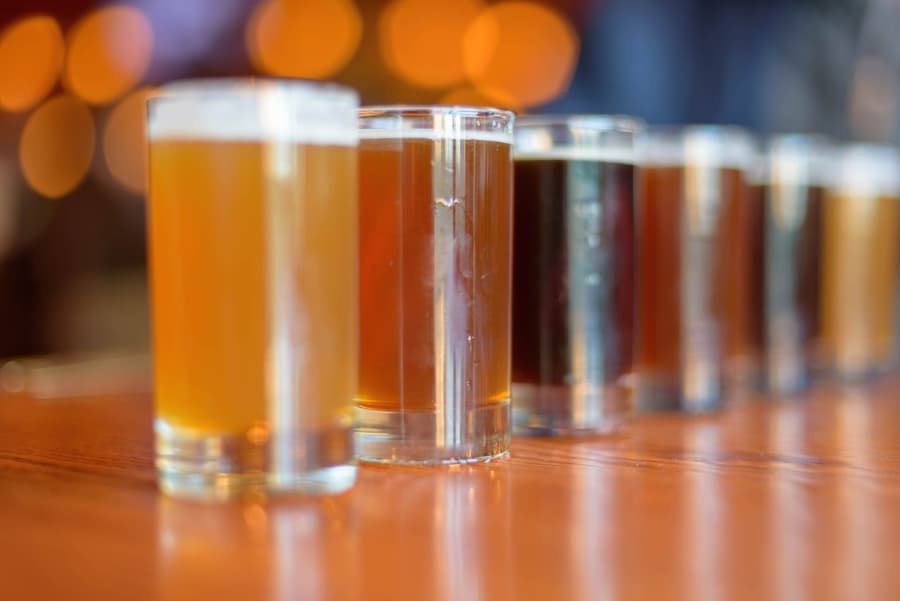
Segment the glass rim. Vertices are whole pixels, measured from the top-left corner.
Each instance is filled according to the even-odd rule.
[[[487,106],[461,105],[436,105],[399,104],[395,105],[371,105],[361,106],[358,110],[358,116],[362,119],[389,116],[396,116],[413,118],[434,115],[456,115],[475,118],[502,117],[511,122],[516,119],[516,113],[510,110]]]
[[[623,114],[592,114],[588,113],[568,114],[561,114],[550,113],[546,114],[533,114],[518,116],[516,122],[517,128],[545,127],[561,126],[565,127],[578,126],[600,132],[608,131],[612,132],[635,133],[643,131],[647,127],[644,121],[636,117]]]
[[[730,124],[665,124],[649,126],[638,135],[638,162],[648,166],[701,166],[717,168],[733,168],[748,172],[755,169],[759,162],[758,141],[751,131],[741,126]]]

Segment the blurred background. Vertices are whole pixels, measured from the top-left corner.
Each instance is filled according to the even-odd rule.
[[[122,362],[117,372],[142,379],[149,341],[144,226],[145,159],[144,100],[154,87],[179,78],[254,75],[330,79],[356,87],[365,103],[493,104],[526,112],[612,112],[633,114],[653,123],[735,123],[761,132],[813,130],[846,140],[897,141],[900,89],[900,0],[521,0],[136,0],[124,4],[75,0],[22,0],[0,4],[0,387],[15,391],[25,386],[23,367],[42,363],[1,359],[48,355]]]

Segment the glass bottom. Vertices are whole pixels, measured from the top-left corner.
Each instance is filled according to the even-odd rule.
[[[507,399],[490,405],[469,410],[457,415],[438,411],[415,411],[401,412],[377,410],[357,407],[356,412],[357,429],[356,434],[357,457],[360,461],[397,464],[447,464],[489,461],[507,455],[510,442],[510,403]]]
[[[174,497],[208,500],[224,500],[249,496],[275,494],[326,495],[344,492],[354,485],[357,467],[351,464],[353,457],[352,430],[344,425],[329,429],[294,433],[288,442],[267,440],[253,441],[247,436],[227,434],[206,434],[173,427],[159,418],[155,423],[156,441],[156,463],[160,488],[164,494]]]
[[[532,436],[577,436],[613,433],[622,427],[630,412],[630,391],[623,385],[615,384],[585,393],[579,392],[573,386],[546,386],[531,384],[513,384],[513,434]]]
[[[721,381],[713,380],[701,382],[694,381],[687,384],[682,383],[672,378],[643,374],[637,378],[637,387],[635,395],[635,412],[678,411],[693,413],[704,413],[714,411],[722,407],[723,401]]]

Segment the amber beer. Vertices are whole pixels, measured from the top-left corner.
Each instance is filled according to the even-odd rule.
[[[347,89],[302,83],[227,80],[209,83],[191,82],[166,86],[160,98],[151,100],[149,122],[150,154],[149,234],[154,326],[157,457],[162,489],[174,495],[227,497],[257,489],[334,492],[351,486],[354,476],[350,422],[357,370],[357,308],[356,95]]]
[[[519,118],[516,128],[513,301],[513,413],[515,430],[527,434],[575,434],[614,431],[630,411],[635,327],[635,176],[633,138],[641,126],[629,118],[597,116],[559,117],[534,117]]]
[[[510,289],[512,217],[511,112],[458,107],[390,108],[362,108],[360,120],[360,383],[357,397],[358,451],[363,460],[391,462],[452,462],[485,459],[507,452],[509,440],[510,358]]]
[[[753,323],[751,245],[754,202],[745,175],[753,155],[752,141],[741,129],[697,125],[683,130],[656,130],[643,138],[639,181],[641,191],[638,204],[638,305],[637,370],[639,374],[637,401],[639,409],[679,408],[691,411],[709,410],[721,404],[726,370],[739,374],[759,354],[752,330]]]
[[[765,249],[761,263],[764,267],[763,304],[765,308],[765,319],[762,331],[766,345],[766,388],[781,395],[795,393],[807,387],[819,367],[821,358],[820,321],[822,234],[822,220],[825,191],[832,169],[831,150],[827,141],[817,136],[796,135],[777,135],[769,141],[754,187],[765,205]]]
[[[833,184],[828,193],[825,204],[822,291],[822,337],[827,364],[841,376],[852,379],[869,376],[888,368],[895,359],[898,243],[898,229],[900,225],[900,158],[896,149],[871,145],[851,145],[839,150]]]

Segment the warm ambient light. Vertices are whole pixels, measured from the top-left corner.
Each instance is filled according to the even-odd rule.
[[[120,183],[132,192],[143,193],[146,188],[146,163],[147,159],[146,126],[146,101],[153,89],[141,89],[129,95],[118,103],[107,118],[103,134],[103,154],[106,165],[111,175]]]
[[[64,41],[59,25],[51,16],[37,15],[21,19],[8,26],[0,36],[0,107],[6,110],[16,112],[27,110],[43,99],[55,86],[62,68],[64,53]]]
[[[481,0],[459,0],[450,4],[426,0],[396,0],[383,11],[379,20],[379,45],[383,59],[388,68],[399,77],[424,88],[445,88],[461,82],[464,78],[462,43],[464,33],[483,8]]]
[[[246,37],[247,48],[253,62],[258,70],[272,75],[285,77],[322,78],[331,76],[348,63],[359,46],[362,30],[362,20],[354,3],[349,0],[267,0],[256,9],[247,24]]]
[[[505,105],[527,107],[543,104],[561,95],[569,85],[578,57],[579,41],[575,30],[564,18],[550,9],[536,3],[515,1],[496,4],[483,11],[466,31],[463,44],[465,73],[478,90]]]
[[[446,93],[439,99],[438,104],[445,105],[470,106],[482,106],[507,109],[512,110],[517,110],[514,106],[498,102],[497,98],[492,98],[480,92],[471,86],[465,85],[453,89]]]
[[[95,141],[94,123],[90,110],[80,100],[68,95],[58,95],[46,101],[31,114],[22,131],[19,148],[19,157],[22,171],[29,185],[40,194],[53,198],[58,198],[72,191],[81,181],[87,173],[93,156]]]
[[[139,82],[148,68],[152,56],[153,36],[150,24],[144,14],[136,8],[124,5],[111,5],[91,13],[75,24],[68,38],[68,49],[64,82],[69,89],[87,102],[93,104],[104,104],[112,101],[124,94]]]

